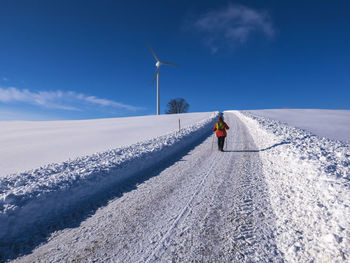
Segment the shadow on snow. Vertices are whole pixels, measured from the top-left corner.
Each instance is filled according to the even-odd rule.
[[[278,143],[266,148],[258,150],[251,149],[241,150],[224,150],[224,152],[259,152],[266,151],[279,146],[286,144],[290,144],[292,142],[287,141],[283,141],[285,142]]]

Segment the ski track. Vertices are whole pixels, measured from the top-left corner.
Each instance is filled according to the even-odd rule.
[[[154,258],[157,253],[163,249],[164,249],[166,242],[169,242],[170,237],[175,234],[175,230],[182,222],[187,216],[191,211],[192,204],[195,199],[199,193],[202,189],[206,180],[211,173],[212,173],[214,168],[215,168],[215,163],[217,160],[218,155],[216,155],[214,159],[210,161],[210,167],[205,166],[204,168],[201,168],[200,176],[204,178],[202,180],[197,187],[196,191],[194,193],[191,197],[189,201],[185,206],[177,217],[173,224],[171,225],[166,233],[158,243],[155,249],[153,250],[152,251],[150,255],[145,258],[145,262],[150,262],[152,258]]]
[[[225,113],[225,120],[231,128],[228,133],[226,152],[218,152],[214,134],[174,164],[160,171],[157,176],[152,177],[132,190],[112,200],[105,206],[98,209],[95,214],[83,222],[78,227],[55,232],[46,243],[36,248],[32,254],[18,258],[13,262],[194,262],[283,262],[283,254],[278,250],[274,236],[276,232],[274,220],[275,216],[271,207],[260,159],[253,140],[244,124],[232,113]]]

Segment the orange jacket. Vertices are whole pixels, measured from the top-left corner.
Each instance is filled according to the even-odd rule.
[[[214,126],[213,131],[216,131],[216,136],[219,137],[225,137],[227,136],[226,129],[229,129],[229,126],[223,121],[222,121],[224,125],[224,129],[223,130],[219,130],[217,129],[217,125],[219,121],[217,121]]]

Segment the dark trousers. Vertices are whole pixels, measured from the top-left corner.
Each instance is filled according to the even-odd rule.
[[[223,137],[218,137],[218,148],[219,150],[223,150],[224,146],[225,138],[225,136],[221,136]]]

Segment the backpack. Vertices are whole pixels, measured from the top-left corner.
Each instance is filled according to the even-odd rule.
[[[216,129],[219,130],[224,130],[224,128],[225,126],[223,121],[218,121],[216,124]]]

